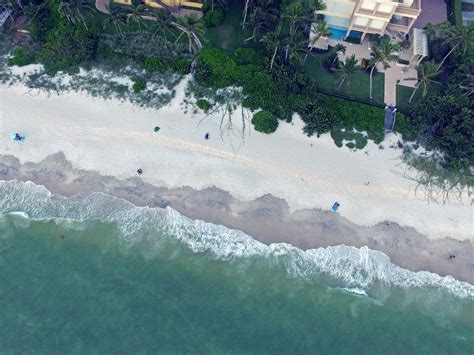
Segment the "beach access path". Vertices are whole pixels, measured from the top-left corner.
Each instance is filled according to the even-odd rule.
[[[82,93],[63,93],[59,96],[38,91],[28,91],[21,85],[0,88],[0,102],[5,103],[0,110],[0,154],[17,156],[21,162],[39,162],[49,155],[62,151],[75,167],[125,179],[135,175],[138,168],[144,169],[140,179],[157,186],[177,187],[186,186],[198,189],[214,186],[227,191],[240,200],[252,200],[268,193],[286,200],[292,210],[311,208],[330,209],[334,202],[340,202],[339,213],[358,225],[373,225],[386,220],[412,227],[431,238],[471,239],[473,211],[466,196],[464,203],[450,202],[444,205],[426,201],[421,190],[415,195],[415,183],[403,176],[407,167],[400,161],[401,149],[397,148],[398,137],[390,133],[380,147],[371,142],[363,150],[355,151],[336,147],[329,135],[306,137],[302,131],[303,124],[297,116],[292,123],[281,122],[275,134],[267,135],[255,131],[246,120],[245,139],[240,137],[241,109],[237,109],[233,117],[233,131],[226,131],[221,138],[221,115],[209,117],[202,113],[183,113],[184,80],[177,89],[176,98],[167,106],[159,110],[143,109],[128,103],[93,98]],[[27,136],[25,143],[13,142],[8,138],[13,131]],[[162,127],[157,134],[153,130],[155,126]],[[211,136],[208,141],[204,137],[207,132]]]

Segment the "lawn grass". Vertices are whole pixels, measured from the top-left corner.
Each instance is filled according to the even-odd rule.
[[[323,91],[329,93],[336,94],[350,98],[367,102],[369,99],[369,80],[370,80],[368,72],[360,71],[353,76],[349,85],[343,84],[341,88],[338,92],[336,91],[338,76],[339,75],[331,73],[324,67],[324,61],[328,54],[326,53],[311,54],[305,63],[302,67],[305,72],[312,76],[319,88]],[[384,103],[384,73],[378,73],[373,75],[373,89],[374,103]]]
[[[210,45],[229,51],[233,51],[244,46],[254,47],[254,48],[259,46],[259,44],[252,41],[244,42],[245,39],[251,37],[252,33],[248,30],[243,30],[241,26],[243,8],[238,2],[233,1],[225,15],[223,23],[215,27],[208,28],[206,32],[206,37]]]
[[[397,97],[397,107],[400,111],[405,112],[409,112],[411,105],[408,104],[408,101],[413,92],[413,88],[407,87],[408,86],[397,85],[396,93]],[[429,88],[428,96],[433,95],[437,95],[441,93],[442,89],[441,85],[432,84]],[[422,96],[422,87],[416,93],[412,101],[412,105],[418,101]]]

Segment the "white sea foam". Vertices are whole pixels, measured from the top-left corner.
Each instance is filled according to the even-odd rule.
[[[75,221],[95,219],[115,224],[120,231],[123,244],[131,245],[142,241],[143,236],[158,231],[157,235],[166,235],[176,239],[196,253],[206,253],[219,260],[236,261],[255,258],[277,259],[291,276],[312,279],[322,275],[330,277],[341,283],[343,288],[366,292],[376,285],[403,288],[424,288],[448,292],[461,298],[474,299],[474,286],[468,283],[459,281],[450,276],[443,277],[427,271],[413,272],[391,264],[389,257],[383,253],[366,247],[358,248],[342,245],[308,250],[304,251],[289,244],[281,243],[266,245],[239,231],[198,220],[192,220],[183,216],[171,208],[166,209],[143,207],[138,207],[126,201],[101,193],[96,193],[83,197],[67,198],[51,194],[45,187],[17,181],[0,181],[0,213],[5,214],[22,212],[33,219],[64,219]],[[158,244],[162,241],[157,239],[154,243]]]

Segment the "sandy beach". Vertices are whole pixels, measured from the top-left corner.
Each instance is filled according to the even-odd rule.
[[[303,136],[301,121],[296,117],[291,124],[283,122],[273,135],[264,135],[252,130],[248,121],[244,140],[239,136],[240,110],[233,115],[235,130],[220,137],[220,116],[208,117],[203,113],[195,114],[183,112],[184,82],[177,89],[177,95],[171,104],[159,110],[150,110],[113,100],[95,99],[81,93],[49,94],[37,91],[29,92],[21,85],[0,88],[0,167],[2,180],[18,179],[43,184],[52,192],[70,195],[80,192],[103,191],[129,200],[137,205],[170,206],[189,217],[201,219],[239,229],[267,243],[286,241],[305,249],[320,246],[346,244],[380,250],[389,255],[394,263],[412,270],[426,270],[474,282],[470,257],[472,251],[473,213],[468,196],[462,202],[452,201],[445,204],[428,203],[422,191],[415,194],[413,181],[403,177],[407,167],[400,160],[401,151],[397,146],[398,137],[390,134],[382,144],[383,149],[371,142],[363,150],[357,151],[336,147],[328,134],[319,138]],[[28,137],[24,143],[12,142],[8,137],[13,132],[18,132]],[[327,212],[336,200],[342,205],[337,213]],[[141,177],[136,174],[137,168],[144,169]],[[456,261],[449,260],[449,254],[456,254]],[[152,132],[155,125],[161,128],[158,133]],[[206,133],[210,134],[210,140],[203,139]]]

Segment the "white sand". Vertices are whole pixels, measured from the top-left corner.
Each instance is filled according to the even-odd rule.
[[[431,238],[453,237],[459,239],[473,239],[473,212],[467,196],[463,204],[454,201],[444,205],[426,202],[421,193],[415,197],[413,182],[401,177],[406,167],[400,161],[400,150],[390,149],[390,140],[397,141],[396,137],[389,134],[383,150],[371,142],[364,150],[353,152],[346,148],[337,148],[329,136],[307,138],[302,132],[303,123],[297,118],[293,124],[281,123],[276,133],[267,136],[252,130],[236,155],[233,149],[239,145],[239,138],[226,137],[222,140],[219,133],[220,116],[201,121],[206,115],[184,114],[180,107],[184,94],[181,85],[172,104],[158,111],[144,109],[116,101],[91,98],[81,93],[69,93],[58,96],[36,91],[28,93],[22,86],[0,87],[0,154],[12,154],[23,162],[30,161],[38,162],[51,154],[62,150],[75,167],[124,178],[135,175],[138,167],[144,170],[142,178],[149,183],[171,187],[188,186],[198,189],[213,186],[226,190],[239,199],[250,200],[268,193],[287,200],[292,210],[317,207],[328,210],[336,200],[341,206],[338,213],[358,224],[371,225],[386,220],[413,227]],[[28,136],[25,143],[11,142],[9,136],[14,131]],[[155,125],[162,127],[159,133],[152,132]],[[203,135],[210,132],[211,139],[206,141]],[[237,114],[233,121],[238,123],[240,119]]]

